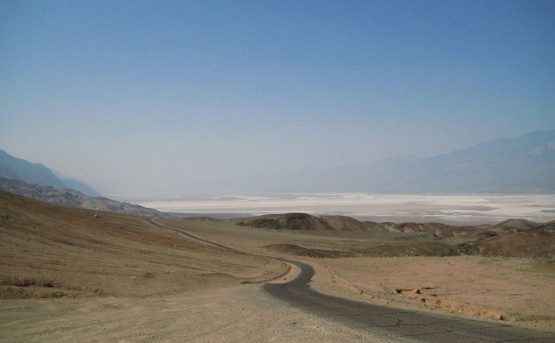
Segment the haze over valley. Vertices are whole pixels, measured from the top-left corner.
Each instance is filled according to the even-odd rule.
[[[363,220],[403,222],[410,221],[435,221],[458,224],[493,224],[512,218],[520,218],[538,222],[547,222],[555,218],[555,131],[536,131],[514,139],[499,139],[452,153],[425,158],[412,157],[384,160],[371,165],[358,164],[329,169],[309,169],[280,174],[255,175],[247,179],[228,179],[219,188],[217,179],[204,186],[203,191],[171,192],[167,194],[125,195],[114,198],[164,212],[185,213],[191,215],[211,215],[225,218],[273,213],[301,212],[319,215],[346,215]],[[40,188],[46,186],[76,189],[94,197],[101,194],[83,183],[67,184],[68,176],[63,182],[47,166],[28,162],[1,151],[0,173],[2,189],[60,205],[158,216],[162,214],[137,206],[132,210],[132,206],[82,196],[68,190],[63,192]],[[24,184],[9,180],[14,178],[30,184]]]

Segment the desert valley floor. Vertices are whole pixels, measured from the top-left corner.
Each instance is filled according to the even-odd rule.
[[[345,217],[316,217],[300,214],[279,215],[227,220],[204,218],[151,218],[54,206],[0,191],[0,342],[75,342],[182,342],[395,342],[418,340],[398,337],[385,330],[370,330],[354,327],[294,306],[267,293],[262,286],[269,282],[286,282],[295,277],[295,268],[270,257],[293,259],[311,265],[316,273],[309,285],[318,292],[369,304],[387,305],[397,309],[424,311],[541,331],[544,341],[555,341],[555,272],[553,223],[542,224],[516,220],[482,228],[410,223],[402,224],[364,223]],[[164,227],[178,230],[237,249],[224,249],[198,241]]]

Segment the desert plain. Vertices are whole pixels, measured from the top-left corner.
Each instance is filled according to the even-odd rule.
[[[367,303],[445,314],[555,333],[555,271],[553,225],[515,220],[496,226],[455,228],[424,223],[394,224],[363,223],[346,217],[315,217],[303,214],[294,214],[223,220],[208,218],[151,218],[54,206],[1,191],[0,201],[0,342],[183,342],[389,342],[408,341],[381,331],[351,327],[290,304],[265,292],[262,286],[269,282],[285,282],[295,277],[295,268],[271,257],[292,259],[311,265],[316,272],[309,286],[318,292]],[[196,240],[167,228],[173,228],[234,249],[225,249]]]

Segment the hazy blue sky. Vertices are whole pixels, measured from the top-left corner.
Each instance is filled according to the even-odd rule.
[[[555,1],[368,1],[19,1],[0,0],[0,148],[15,156],[43,164],[106,188],[112,193],[168,192],[194,189],[199,182],[214,178],[313,167],[336,166],[351,162],[368,163],[384,157],[414,154],[427,156],[455,150],[500,137],[516,137],[534,130],[555,128]]]

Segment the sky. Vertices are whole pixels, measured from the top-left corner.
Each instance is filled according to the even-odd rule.
[[[555,1],[472,1],[222,1],[58,1],[0,0],[0,148],[15,156],[43,164],[96,186],[106,194],[131,194],[196,190],[212,180],[308,168],[327,168],[352,163],[370,164],[383,158],[412,155],[427,156],[446,153],[501,137],[514,138],[536,130],[555,130]]]

